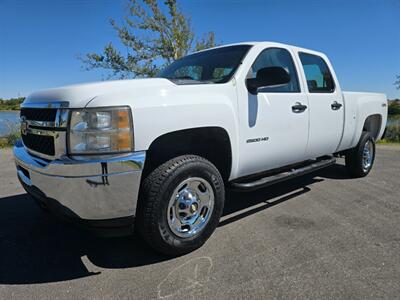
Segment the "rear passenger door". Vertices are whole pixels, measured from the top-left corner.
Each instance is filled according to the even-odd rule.
[[[343,97],[339,86],[335,81],[334,75],[326,58],[311,53],[299,52],[298,54],[303,68],[307,89],[307,96],[310,109],[309,112],[310,123],[309,134],[309,140],[307,149],[307,153],[310,158],[334,153],[339,145],[342,136],[344,117]]]

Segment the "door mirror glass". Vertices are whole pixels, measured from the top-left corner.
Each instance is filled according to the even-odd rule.
[[[250,78],[246,80],[246,84],[248,89],[250,93],[254,94],[258,94],[259,89],[269,87],[277,87],[285,85],[289,83],[291,79],[289,74],[283,67],[277,67],[268,67],[262,68],[258,70],[255,78]]]

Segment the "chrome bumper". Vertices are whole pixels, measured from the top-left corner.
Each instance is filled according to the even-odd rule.
[[[44,197],[55,201],[76,217],[86,220],[103,220],[129,217],[135,215],[141,177],[145,159],[145,152],[137,152],[116,157],[93,160],[83,157],[74,159],[68,158],[58,159],[51,161],[43,160],[28,153],[21,143],[17,142],[13,149],[18,176],[27,192],[35,191]]]

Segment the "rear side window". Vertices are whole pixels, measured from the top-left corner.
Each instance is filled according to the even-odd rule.
[[[298,53],[303,67],[307,82],[308,89],[310,93],[330,93],[334,92],[335,87],[333,78],[329,68],[326,63],[321,57],[314,55],[306,53]]]
[[[248,74],[247,78],[255,78],[258,70],[268,67],[282,67],[289,73],[290,77],[290,82],[284,86],[272,87],[268,87],[264,88],[259,92],[284,92],[288,93],[293,92],[300,92],[296,69],[291,55],[286,49],[278,48],[269,48],[262,51],[257,58],[253,64]]]

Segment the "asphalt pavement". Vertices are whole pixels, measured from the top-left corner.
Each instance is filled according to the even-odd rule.
[[[248,299],[379,299],[400,299],[400,147],[379,146],[373,171],[366,178],[352,179],[348,177],[341,160],[335,165],[327,169],[250,193],[228,192],[225,212],[219,227],[207,243],[200,249],[188,255],[172,259],[157,254],[138,237],[118,238],[99,238],[63,222],[41,211],[25,193],[18,183],[10,150],[0,150],[0,299]]]

